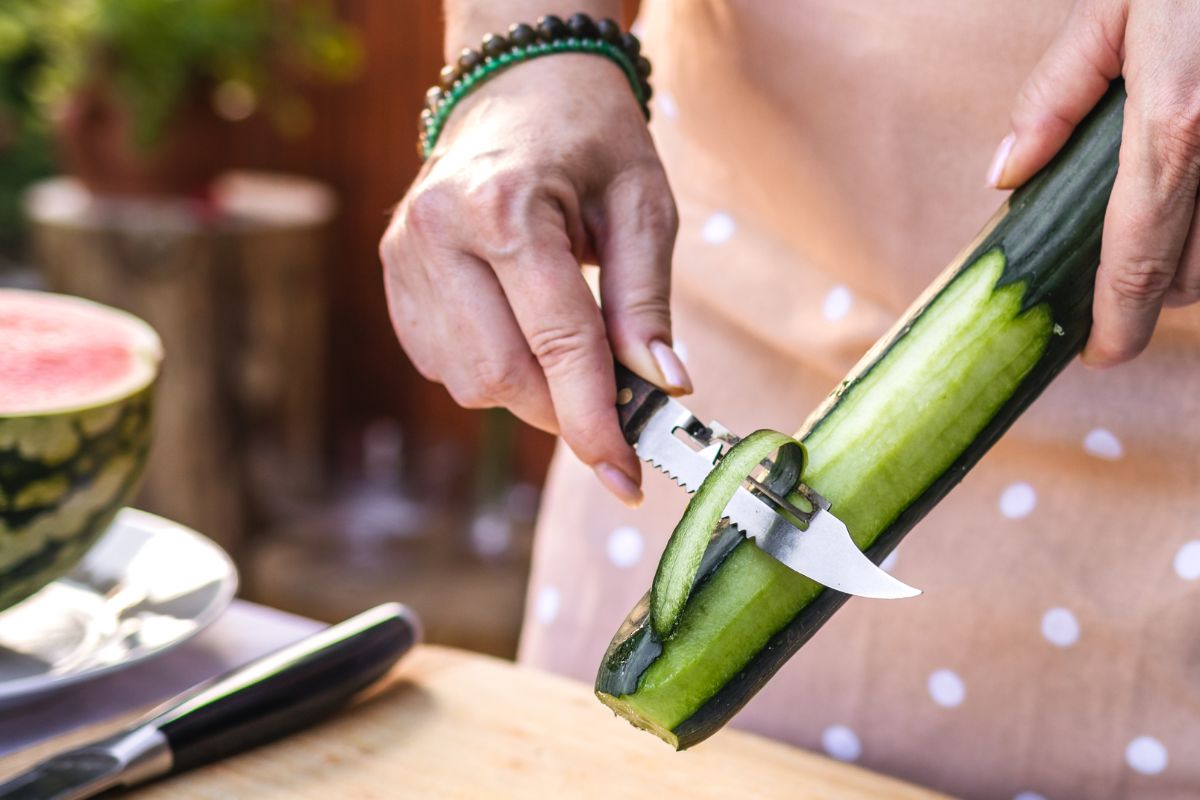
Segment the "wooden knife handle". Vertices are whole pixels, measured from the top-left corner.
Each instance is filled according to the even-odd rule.
[[[635,443],[652,415],[668,401],[668,395],[657,387],[641,378],[620,364],[615,362],[617,393],[617,408],[621,427],[627,442],[631,445]]]

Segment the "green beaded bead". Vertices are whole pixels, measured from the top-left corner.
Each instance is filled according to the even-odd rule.
[[[509,39],[511,47],[505,52],[480,58],[472,64],[472,68],[463,71],[450,86],[444,86],[439,100],[429,106],[429,115],[422,115],[421,126],[423,130],[417,148],[426,159],[433,152],[438,138],[455,106],[478,84],[487,80],[496,73],[513,64],[545,55],[567,52],[580,52],[604,55],[616,64],[626,76],[628,82],[647,119],[651,116],[647,103],[651,92],[645,77],[649,72],[647,63],[636,54],[636,48],[628,48],[629,41],[610,42],[602,38],[582,38],[568,36],[550,41],[539,41],[522,47]],[[466,63],[471,65],[471,58],[466,58]]]

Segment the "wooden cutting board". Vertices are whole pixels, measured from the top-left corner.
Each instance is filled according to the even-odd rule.
[[[945,800],[945,796],[743,732],[728,730],[682,754],[617,718],[594,698],[588,686],[489,657],[435,646],[423,646],[406,656],[382,687],[356,707],[323,724],[276,743],[127,795],[133,800],[361,800],[404,798],[637,798],[712,797],[724,800],[780,797],[795,800]],[[64,745],[61,741],[0,762],[0,775]]]

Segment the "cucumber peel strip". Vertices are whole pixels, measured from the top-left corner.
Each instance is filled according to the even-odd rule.
[[[677,624],[694,586],[701,562],[712,533],[724,515],[724,510],[744,481],[773,451],[781,452],[766,481],[772,491],[781,496],[787,496],[800,482],[806,460],[806,452],[803,443],[785,434],[769,430],[758,430],[731,447],[706,477],[692,498],[664,548],[652,585],[650,600],[651,625],[656,636],[661,640],[669,636]]]

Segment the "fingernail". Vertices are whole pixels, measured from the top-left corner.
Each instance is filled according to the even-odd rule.
[[[597,465],[593,470],[602,484],[627,506],[636,507],[642,503],[643,493],[635,482],[623,472],[611,464],[604,462]]]
[[[690,394],[694,389],[689,375],[682,361],[674,350],[664,342],[656,340],[649,343],[649,349],[657,365],[666,387],[680,394]]]
[[[988,186],[992,188],[998,188],[1015,142],[1015,133],[1009,133],[1001,142],[994,155],[989,169],[987,178]]]

